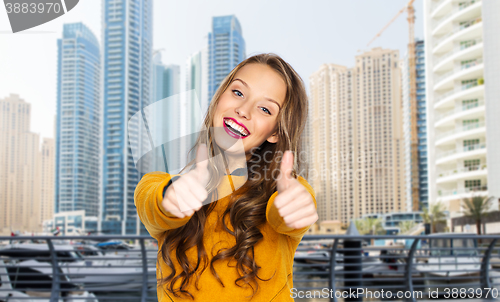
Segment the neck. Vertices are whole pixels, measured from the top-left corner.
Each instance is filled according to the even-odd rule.
[[[225,155],[228,165],[226,172],[228,174],[229,174],[235,171],[236,169],[241,168],[247,168],[247,163],[251,156],[251,154],[247,154],[244,156],[241,154],[233,155],[235,154],[228,154],[226,153]]]

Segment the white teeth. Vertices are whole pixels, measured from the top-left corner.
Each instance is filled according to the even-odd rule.
[[[247,136],[248,134],[248,132],[241,126],[240,126],[230,119],[225,119],[224,121],[227,125],[241,133],[243,136]]]

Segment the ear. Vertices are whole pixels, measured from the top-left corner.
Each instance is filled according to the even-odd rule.
[[[278,132],[275,132],[275,133],[271,135],[271,136],[267,138],[267,141],[271,143],[276,143],[278,140]]]

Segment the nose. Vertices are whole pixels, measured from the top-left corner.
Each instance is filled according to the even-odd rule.
[[[250,102],[246,102],[240,106],[236,107],[235,110],[236,114],[242,118],[249,119],[250,119],[250,108],[248,108]]]

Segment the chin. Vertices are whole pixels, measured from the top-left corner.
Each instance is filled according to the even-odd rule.
[[[213,131],[213,135],[215,143],[225,152],[243,155],[245,154],[245,145],[242,139],[237,139],[232,137],[227,134],[223,127],[215,127]]]

